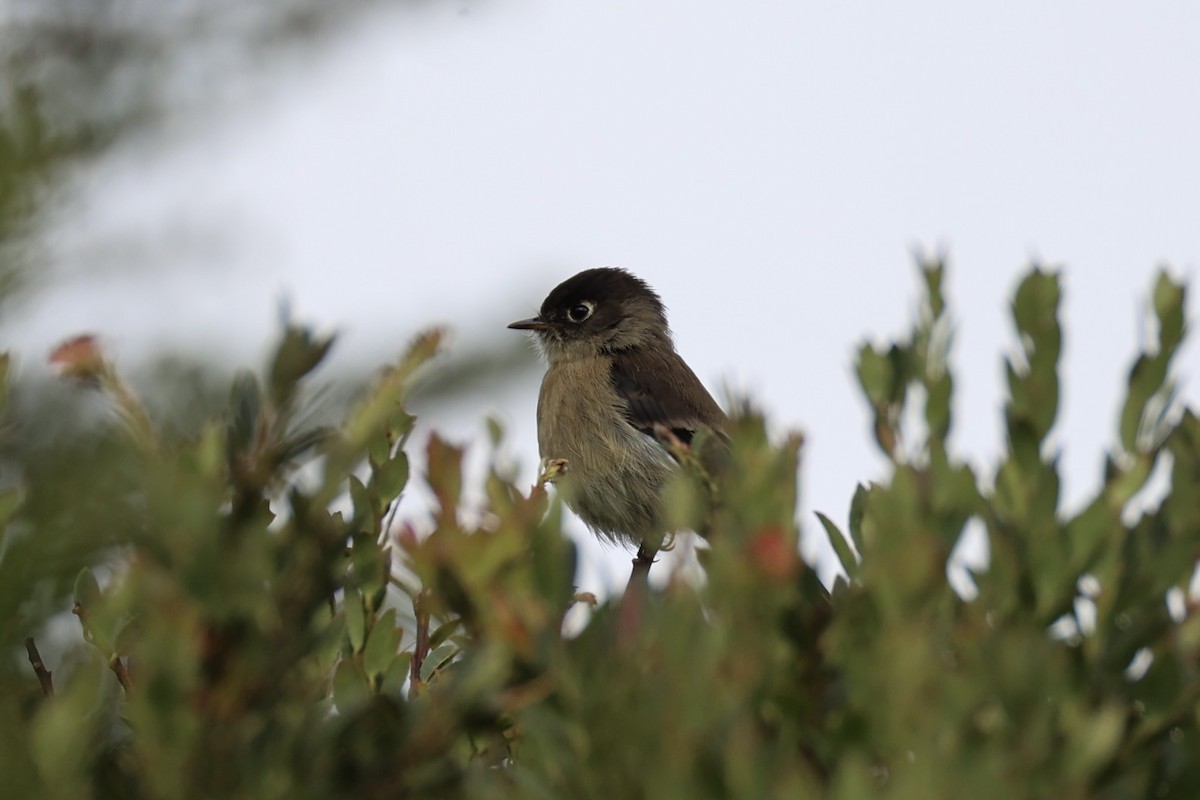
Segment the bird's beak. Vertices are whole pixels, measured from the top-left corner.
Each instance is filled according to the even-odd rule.
[[[541,331],[550,329],[553,326],[539,317],[528,318],[510,323],[507,327],[510,329],[522,330]]]

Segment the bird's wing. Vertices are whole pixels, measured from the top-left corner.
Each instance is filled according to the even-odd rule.
[[[705,426],[721,434],[726,425],[726,416],[683,359],[673,352],[639,351],[635,353],[623,353],[613,358],[610,374],[614,390],[625,403],[624,416],[631,425],[645,434],[657,438],[656,429],[659,425],[669,430],[683,443],[690,443],[697,430]]]

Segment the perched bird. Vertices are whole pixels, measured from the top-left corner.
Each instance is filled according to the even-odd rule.
[[[530,331],[549,365],[540,389],[537,413],[539,449],[543,459],[566,459],[566,473],[555,482],[567,505],[602,539],[639,547],[639,558],[652,558],[667,532],[662,509],[662,491],[676,465],[663,441],[673,438],[686,446],[702,428],[721,434],[727,423],[725,414],[675,349],[663,305],[658,295],[643,281],[621,268],[586,269],[555,287],[542,303],[538,316],[509,324],[509,328]]]

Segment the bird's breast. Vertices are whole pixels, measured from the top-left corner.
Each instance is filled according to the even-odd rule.
[[[543,380],[538,405],[538,424],[539,446],[543,458],[567,458],[576,471],[583,470],[627,447],[624,429],[629,427],[624,420],[621,400],[612,388],[608,361],[601,358],[586,358],[558,362],[550,366]]]
[[[567,474],[558,486],[569,504],[591,528],[615,538],[641,538],[657,525],[662,487],[675,465],[659,443],[635,429],[626,421],[624,403],[612,386],[608,360],[598,357],[558,362],[549,367],[542,384],[538,406],[538,435],[541,458],[562,458],[568,461]]]

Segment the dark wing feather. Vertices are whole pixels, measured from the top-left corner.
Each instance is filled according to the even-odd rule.
[[[702,427],[708,427],[720,433],[725,429],[726,416],[682,358],[672,351],[663,352],[638,349],[613,354],[611,365],[611,380],[616,393],[625,403],[625,417],[631,425],[647,435],[655,436],[655,426],[663,426],[684,443],[690,443],[695,432]]]

